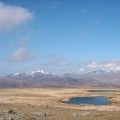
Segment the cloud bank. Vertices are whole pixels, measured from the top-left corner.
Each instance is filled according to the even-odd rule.
[[[13,60],[17,62],[26,62],[32,59],[32,55],[25,50],[23,49],[19,49],[15,51],[12,56]]]
[[[0,3],[0,29],[8,29],[20,26],[25,23],[29,20],[33,18],[33,13],[27,9],[22,7],[17,6],[7,5],[1,2]]]

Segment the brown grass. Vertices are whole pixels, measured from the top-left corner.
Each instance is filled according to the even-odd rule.
[[[112,92],[104,93],[92,92],[88,92],[87,89],[64,88],[54,89],[36,89],[30,88],[32,89],[1,89],[0,92],[0,103],[3,104],[25,104],[38,106],[42,106],[51,105],[58,106],[62,108],[66,108],[81,109],[89,109],[106,110],[113,110],[113,109],[118,111],[120,108],[120,93]],[[111,97],[110,102],[111,100],[111,104],[110,105],[102,106],[96,106],[92,105],[86,106],[71,105],[64,104],[59,101],[64,100],[62,101],[67,100],[72,97],[76,97],[74,96],[104,96]]]

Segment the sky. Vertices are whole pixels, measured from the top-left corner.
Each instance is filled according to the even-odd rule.
[[[76,70],[81,66],[86,63],[94,61],[97,62],[109,61],[116,60],[120,61],[120,1],[118,0],[18,0],[0,0],[0,75],[5,75],[10,73],[19,72],[23,72],[30,71],[38,69],[42,69],[49,72],[58,73],[72,72]]]

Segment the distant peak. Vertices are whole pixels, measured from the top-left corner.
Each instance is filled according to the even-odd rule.
[[[116,72],[120,72],[120,63],[116,62],[118,63],[114,62],[110,62],[102,63],[91,62],[93,63],[88,64],[81,68],[76,71],[77,74],[90,73],[105,73]]]
[[[51,74],[43,70],[37,70],[35,71],[30,72],[30,74],[40,73],[45,74]]]

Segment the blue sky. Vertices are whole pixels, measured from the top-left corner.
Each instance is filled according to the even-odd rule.
[[[2,75],[14,72],[23,71],[31,71],[37,69],[43,69],[50,72],[57,73],[72,72],[80,67],[83,63],[87,62],[96,61],[98,62],[114,60],[119,60],[120,58],[120,11],[120,1],[118,0],[71,0],[19,0],[1,0],[0,3],[0,59],[0,74]]]

